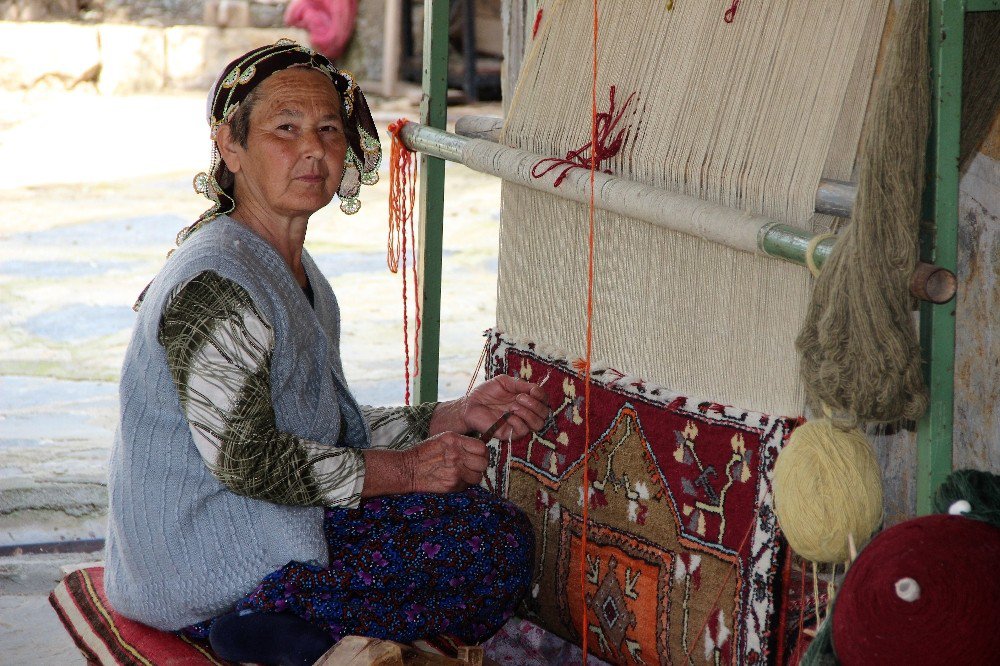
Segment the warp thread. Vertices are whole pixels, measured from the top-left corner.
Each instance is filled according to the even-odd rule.
[[[926,410],[927,400],[923,379],[919,344],[913,323],[909,281],[918,259],[918,239],[924,171],[924,156],[929,126],[928,37],[928,2],[897,3],[897,18],[873,92],[858,159],[860,174],[852,221],[836,243],[816,281],[806,320],[795,344],[802,356],[801,371],[809,403],[816,408],[828,404],[840,425],[852,426],[861,421],[888,423],[917,418]]]
[[[792,434],[788,444],[779,455],[775,465],[773,482],[775,510],[780,526],[793,550],[809,561],[832,563],[847,561],[850,554],[849,535],[859,547],[868,541],[881,524],[883,513],[883,494],[880,467],[869,442],[859,430],[844,431],[837,429],[829,419],[817,419],[799,426]]]
[[[405,390],[404,400],[406,405],[410,405],[411,389],[411,361],[409,341],[409,317],[407,263],[409,254],[411,263],[413,299],[415,316],[413,371],[414,379],[419,373],[419,339],[421,324],[419,285],[417,270],[416,240],[414,226],[415,185],[417,168],[413,153],[404,145],[399,135],[407,121],[404,117],[388,126],[391,137],[389,203],[389,227],[387,243],[387,264],[391,272],[397,274],[402,267],[402,286]]]

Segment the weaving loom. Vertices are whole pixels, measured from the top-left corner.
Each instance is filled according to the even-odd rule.
[[[773,516],[769,474],[792,425],[779,417],[803,414],[805,404],[793,345],[810,296],[808,272],[603,211],[595,217],[593,319],[587,319],[587,206],[506,182],[503,186],[497,326],[489,344],[489,374],[509,373],[538,381],[542,372],[558,372],[550,427],[538,436],[499,446],[491,472],[496,489],[526,510],[536,527],[535,584],[526,615],[573,642],[590,642],[590,652],[612,663],[723,663],[776,660],[780,606],[779,568],[785,557]],[[730,25],[707,3],[677,3],[672,12],[651,2],[599,2],[596,55],[597,141],[590,140],[590,74],[578,50],[594,23],[590,2],[545,2],[499,142],[536,154],[562,156],[532,165],[531,177],[561,180],[590,166],[627,179],[763,216],[813,232],[828,230],[833,219],[814,214],[817,185],[822,177],[848,180],[852,173],[888,2],[750,3]],[[587,379],[574,360],[583,357],[593,325],[592,357],[632,376],[631,382],[594,379],[590,441],[585,440],[579,384]],[[519,338],[566,350],[560,359],[512,342]],[[592,467],[584,503],[582,467]],[[582,591],[575,584],[575,571],[587,567]],[[753,493],[733,491],[748,481]],[[651,396],[645,386],[666,385]]]
[[[677,3],[672,13],[653,2],[601,2],[597,83],[599,111],[606,111],[612,85],[621,101],[634,94],[620,126],[627,131],[624,148],[598,166],[629,178],[814,230],[827,229],[833,218],[814,215],[815,192],[821,176],[849,180],[888,2],[829,2],[813,3],[746,3],[732,25],[722,21],[717,8],[706,3]],[[602,213],[596,223],[594,358],[683,393],[773,414],[798,416],[804,407],[793,343],[809,297],[809,276],[805,271]],[[586,208],[504,183],[497,326],[505,332],[583,353]],[[589,72],[575,46],[588,35],[591,19],[589,3],[552,2],[526,59],[503,133],[502,143],[549,155],[564,155],[589,141]]]

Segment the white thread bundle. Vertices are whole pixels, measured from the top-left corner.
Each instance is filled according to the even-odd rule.
[[[888,2],[884,0],[820,0],[806,3],[764,0],[743,4],[733,24],[723,23],[720,9],[711,3],[679,2],[671,12],[652,0],[601,0],[598,66],[598,109],[607,111],[609,87],[616,86],[618,108],[632,92],[637,94],[620,124],[632,128],[621,153],[601,166],[627,178],[820,231],[832,220],[813,215],[815,191],[821,177],[849,179]],[[804,405],[793,343],[808,300],[809,275],[804,271],[601,212],[597,213],[594,355],[615,366],[680,391],[771,414],[798,414]],[[584,348],[587,207],[504,183],[497,325],[513,333],[572,349]],[[563,155],[590,141],[590,67],[581,45],[591,42],[591,3],[557,0],[546,7],[545,19],[526,60],[503,132],[503,143],[542,154]]]

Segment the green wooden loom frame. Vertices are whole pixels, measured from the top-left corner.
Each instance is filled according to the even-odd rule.
[[[959,201],[959,158],[963,64],[964,24],[967,12],[1000,11],[1000,0],[930,0],[930,47],[932,71],[932,126],[928,154],[928,186],[926,196],[926,218],[933,222],[933,230],[923,237],[922,260],[933,262],[957,273],[957,252]],[[953,469],[954,376],[955,358],[955,319],[956,305],[953,301],[944,305],[921,304],[920,335],[925,364],[925,374],[930,394],[930,407],[918,425],[916,506],[918,515],[931,513],[934,490]]]
[[[934,223],[922,240],[921,259],[956,272],[959,199],[959,144],[960,140],[964,22],[967,12],[1000,11],[1000,0],[929,0],[933,119],[928,154],[929,185],[926,194],[926,218]],[[916,507],[918,514],[931,513],[934,490],[953,469],[953,449],[955,338],[955,300],[939,306],[922,301],[920,313],[920,336],[931,406],[918,425]],[[438,395],[444,189],[444,160],[422,153],[420,159],[419,213],[421,241],[421,267],[423,278],[420,374],[415,387],[416,401],[435,401]],[[446,125],[449,4],[446,0],[424,0],[424,16],[422,124],[444,130]]]

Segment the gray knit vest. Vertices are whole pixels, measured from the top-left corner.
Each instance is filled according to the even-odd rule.
[[[335,446],[345,428],[342,444],[362,448],[370,446],[370,435],[359,408],[344,380],[339,350],[339,308],[330,286],[306,251],[301,258],[315,296],[313,309],[278,251],[248,228],[228,217],[220,217],[192,236],[171,256],[146,293],[124,361],[120,386],[120,421],[109,464],[109,522],[106,549],[105,587],[108,599],[119,613],[162,630],[175,630],[225,612],[267,575],[293,560],[328,565],[328,552],[322,527],[323,508],[282,506],[232,493],[211,474],[197,451],[157,334],[161,315],[172,291],[201,272],[213,271],[243,287],[274,330],[275,344],[270,367],[271,397],[279,430]]]

